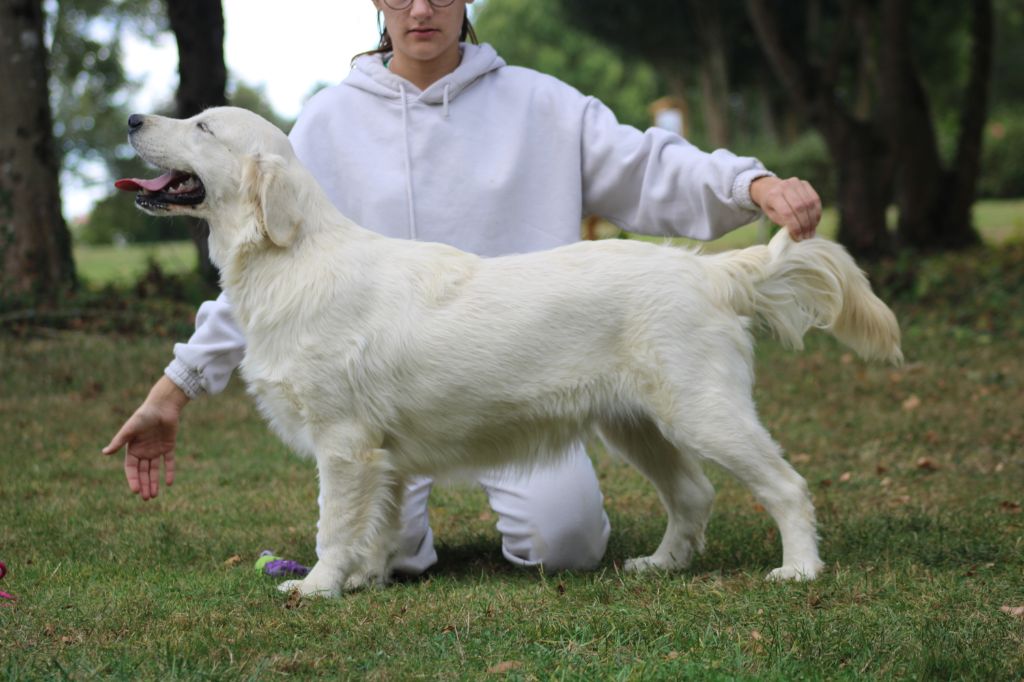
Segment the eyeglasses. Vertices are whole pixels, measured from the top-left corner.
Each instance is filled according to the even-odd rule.
[[[408,9],[412,4],[413,0],[381,0],[390,9],[398,11]],[[447,7],[453,4],[455,0],[429,0],[430,5],[435,8],[442,8]]]

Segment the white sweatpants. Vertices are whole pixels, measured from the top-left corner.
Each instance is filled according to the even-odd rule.
[[[519,474],[505,472],[481,477],[477,480],[488,496],[490,505],[498,517],[496,528],[502,534],[502,554],[513,564],[524,566],[543,566],[546,571],[594,569],[603,557],[610,532],[610,524],[603,508],[603,499],[592,463],[581,444],[576,444],[560,459]],[[391,571],[408,575],[418,575],[438,561],[428,515],[428,500],[433,480],[419,476],[407,484],[402,513],[402,529],[398,551],[391,563]]]

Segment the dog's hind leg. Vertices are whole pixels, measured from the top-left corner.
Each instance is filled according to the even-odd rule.
[[[606,445],[637,468],[655,487],[667,513],[667,527],[660,545],[652,555],[627,560],[625,567],[626,571],[639,572],[652,569],[675,570],[687,568],[695,553],[703,549],[705,528],[709,518],[714,495],[713,487],[703,472],[697,459],[688,451],[677,448],[664,437],[657,426],[648,418],[640,417],[635,419],[625,418],[601,421],[598,430]]]
[[[387,564],[397,545],[403,482],[393,469],[390,452],[380,449],[368,449],[355,456],[342,456],[330,450],[318,454],[317,461],[320,483],[320,517],[317,536],[318,562],[304,579],[282,583],[278,589],[286,592],[297,590],[304,595],[336,596],[342,590],[348,591],[383,583],[387,577]]]
[[[722,466],[746,485],[774,519],[779,528],[783,546],[783,565],[769,573],[768,578],[774,580],[796,579],[809,580],[815,577],[823,566],[818,554],[815,514],[806,482],[782,456],[781,449],[758,420],[752,399],[737,391],[730,397],[724,395],[720,384],[717,397],[694,387],[694,395],[704,395],[697,412],[700,419],[691,418],[674,426],[685,428],[687,442],[691,442],[702,456]],[[697,408],[695,403],[687,412],[692,415]]]

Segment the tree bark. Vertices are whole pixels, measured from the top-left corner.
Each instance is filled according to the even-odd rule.
[[[167,0],[168,19],[177,41],[179,60],[179,84],[176,96],[177,116],[184,118],[191,117],[207,108],[226,104],[227,72],[223,53],[224,30],[221,0]],[[216,286],[218,279],[217,270],[210,260],[208,243],[209,227],[204,221],[196,220],[192,222],[192,233],[199,255],[199,273],[206,282]]]
[[[748,0],[748,12],[761,46],[777,77],[783,85],[796,109],[821,132],[838,168],[838,206],[840,215],[839,240],[857,257],[875,258],[890,253],[892,245],[885,219],[886,208],[890,197],[889,187],[891,176],[887,140],[872,122],[858,119],[842,103],[836,95],[830,72],[835,68],[827,64],[824,71],[814,68],[806,57],[798,58],[790,47],[794,41],[784,36],[765,0]]]
[[[41,0],[0,0],[0,126],[0,300],[20,295],[51,295],[76,284],[70,236],[61,211],[59,180],[59,163],[53,139],[51,111],[48,96],[47,50],[43,41],[43,13]]]
[[[716,148],[728,148],[730,141],[731,133],[729,99],[729,66],[728,50],[717,5],[696,0],[690,0],[691,11],[696,20],[701,48],[701,57],[699,61],[699,79],[702,96],[701,101],[709,144]]]
[[[971,210],[975,200],[983,148],[983,132],[988,113],[989,94],[993,60],[993,9],[991,0],[973,0],[972,5],[972,50],[969,79],[964,95],[957,148],[948,180],[951,185],[945,210],[948,221],[936,247],[944,249],[963,248],[980,242],[980,238],[973,225]]]
[[[895,165],[896,204],[899,211],[898,231],[902,240],[911,245],[922,246],[928,244],[932,233],[939,226],[934,221],[934,211],[943,190],[943,170],[929,101],[912,60],[910,38],[910,3],[906,0],[884,0],[880,10],[879,109],[882,126],[890,143]]]

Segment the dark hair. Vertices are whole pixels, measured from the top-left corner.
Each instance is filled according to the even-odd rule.
[[[353,62],[357,59],[362,56],[388,53],[393,51],[392,41],[386,27],[380,21],[381,13],[378,11],[378,24],[380,31],[380,39],[377,48],[354,55],[352,59]],[[465,42],[467,39],[474,44],[478,44],[478,39],[468,17],[468,9],[467,7],[459,38],[460,42]]]

